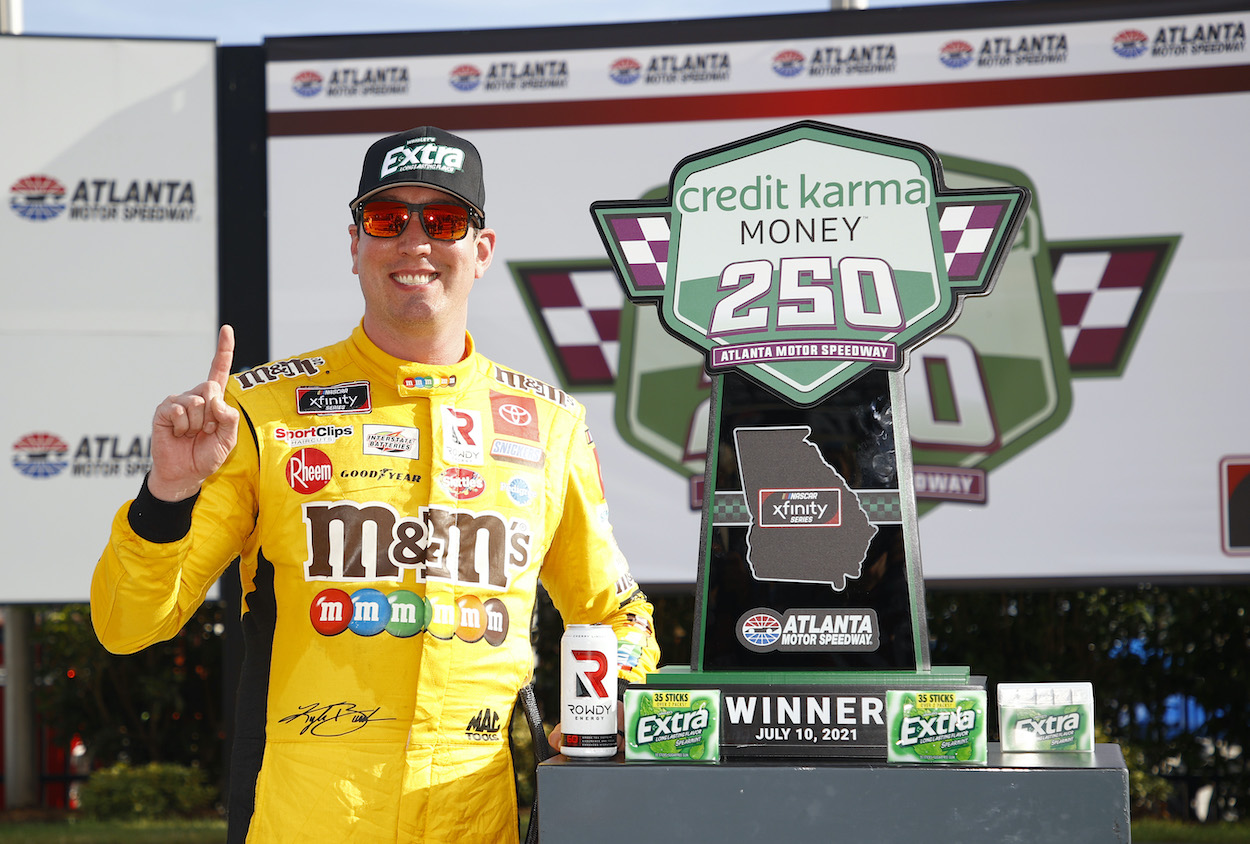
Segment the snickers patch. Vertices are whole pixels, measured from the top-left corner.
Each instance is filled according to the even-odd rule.
[[[490,453],[494,459],[510,463],[533,467],[541,467],[545,461],[545,453],[543,449],[537,446],[503,439],[495,439],[492,444]]]

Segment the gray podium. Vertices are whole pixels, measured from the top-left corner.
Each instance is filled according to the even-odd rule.
[[[988,765],[963,767],[811,763],[753,760],[702,766],[644,763],[570,761],[559,755],[538,766],[540,838],[543,844],[613,844],[781,841],[791,844],[850,842],[857,844],[911,844],[932,840],[963,844],[1109,844],[1130,841],[1127,770],[1118,745],[1098,744],[1092,754],[1004,754],[997,743],[989,743]]]

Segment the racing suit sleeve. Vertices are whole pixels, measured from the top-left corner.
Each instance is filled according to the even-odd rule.
[[[220,469],[205,481],[197,497],[174,503],[162,502],[148,493],[146,479],[138,496],[120,508],[113,520],[109,541],[94,571],[90,593],[92,622],[100,642],[112,653],[133,653],[153,643],[172,638],[201,605],[209,588],[241,551],[255,524],[258,457],[255,442],[241,426],[239,441]]]
[[[659,658],[659,648],[654,635],[652,606],[633,578],[612,533],[595,447],[587,428],[582,423],[572,437],[563,507],[542,572],[543,583],[566,624],[607,624],[613,628],[618,642],[618,676],[629,683],[645,682],[647,674],[656,670]]]

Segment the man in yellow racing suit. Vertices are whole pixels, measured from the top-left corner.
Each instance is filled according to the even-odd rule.
[[[596,455],[581,405],[562,391],[503,367],[478,354],[464,324],[468,289],[489,263],[495,234],[484,226],[480,162],[468,141],[427,126],[378,141],[366,156],[360,194],[353,202],[352,256],[366,301],[364,320],[347,341],[229,376],[234,335],[224,326],[208,382],[159,406],[153,423],[153,469],[136,499],[120,509],[92,584],[92,620],[109,650],[130,653],[176,633],[229,562],[241,555],[245,641],[229,805],[231,842],[495,842],[516,840],[517,812],[506,730],[518,691],[532,674],[530,622],[539,576],[566,623],[606,623],[616,630],[621,678],[642,682],[658,661],[648,604],[612,538]],[[481,222],[466,233],[453,204]],[[430,159],[452,168],[417,167]]]

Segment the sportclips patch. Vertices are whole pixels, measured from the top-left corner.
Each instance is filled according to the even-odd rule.
[[[326,387],[310,386],[296,387],[297,411],[300,415],[328,415],[363,414],[372,412],[370,386],[369,381],[354,381]]]

